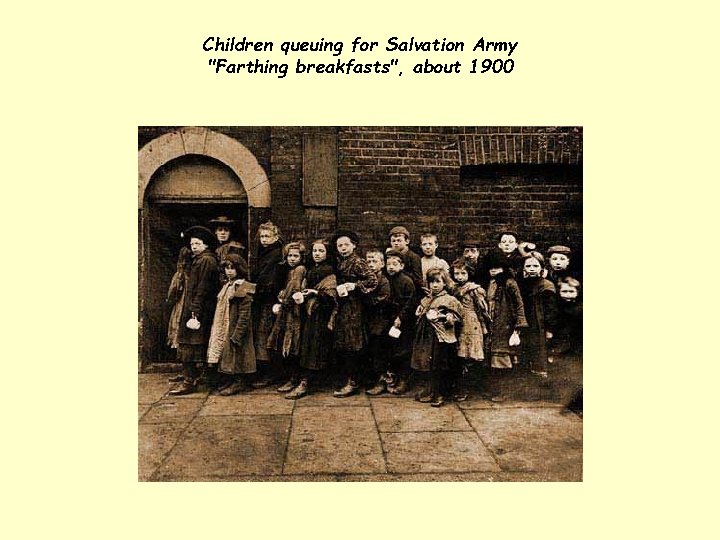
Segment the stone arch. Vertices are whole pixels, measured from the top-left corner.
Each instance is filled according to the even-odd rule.
[[[197,154],[211,157],[229,166],[241,181],[247,195],[249,208],[271,208],[271,193],[269,181],[265,172],[253,154],[242,144],[236,140],[223,134],[201,127],[185,127],[154,139],[141,148],[138,154],[138,209],[142,210],[145,192],[153,175],[159,168],[173,159],[190,154]]]

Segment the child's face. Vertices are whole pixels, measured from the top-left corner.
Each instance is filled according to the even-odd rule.
[[[327,259],[327,250],[325,245],[321,243],[317,243],[312,245],[312,257],[315,263],[319,263]]]
[[[348,237],[344,236],[338,238],[336,242],[336,246],[339,254],[344,258],[345,258],[351,255],[356,247]]]
[[[525,260],[524,266],[524,270],[526,274],[530,277],[539,277],[542,271],[542,266],[538,260],[533,257],[530,257]]]
[[[554,253],[550,256],[549,263],[552,269],[556,271],[568,269],[567,268],[569,264],[570,260],[565,254],[558,253]]]
[[[392,248],[397,250],[403,252],[407,247],[409,243],[408,239],[406,238],[404,234],[396,234],[390,236],[390,244]]]
[[[456,282],[461,283],[461,284],[467,282],[469,277],[467,269],[463,268],[453,268],[453,276]]]
[[[404,263],[397,257],[391,257],[393,256],[387,258],[387,270],[388,274],[393,275],[397,274],[404,269]]]
[[[466,247],[463,251],[463,256],[467,259],[468,259],[474,263],[476,263],[478,259],[479,255],[479,249],[476,247]]]
[[[489,275],[492,277],[494,277],[502,273],[503,272],[503,268],[502,267],[499,267],[495,268],[490,268],[489,271]]]
[[[297,266],[301,259],[301,254],[299,249],[292,248],[288,252],[286,258],[287,263],[291,267]]]
[[[238,274],[237,273],[237,269],[232,266],[229,265],[224,268],[226,278],[231,281],[236,279]]]
[[[432,293],[436,294],[442,291],[445,287],[445,283],[442,278],[438,276],[433,276],[430,280],[428,284],[430,289]]]
[[[208,247],[201,239],[195,238],[191,238],[190,243],[190,248],[193,254],[197,255],[205,251]]]
[[[561,283],[560,286],[559,295],[564,301],[571,302],[576,300],[578,296],[578,292],[577,288],[570,285],[566,283]]]
[[[378,272],[383,268],[384,264],[382,258],[378,254],[374,253],[370,253],[366,255],[366,261],[368,265],[373,272]]]
[[[508,255],[517,249],[517,243],[516,239],[513,235],[505,234],[507,235],[502,235],[498,245],[499,249]]]
[[[279,238],[273,232],[267,229],[261,229],[259,233],[259,239],[262,246],[266,247],[276,242]]]
[[[421,248],[424,255],[430,257],[434,255],[438,245],[436,240],[432,237],[426,237],[421,240]]]
[[[215,228],[215,233],[218,240],[221,244],[226,242],[229,240],[230,234],[230,229],[226,227],[222,226]]]

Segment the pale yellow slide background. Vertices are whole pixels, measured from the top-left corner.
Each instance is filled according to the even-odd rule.
[[[372,2],[253,2],[47,2],[10,8],[3,18],[3,158],[5,248],[4,383],[3,526],[8,538],[185,538],[234,537],[349,538],[406,537],[547,538],[708,537],[714,529],[716,453],[712,438],[717,384],[717,312],[709,295],[716,288],[714,200],[709,189],[717,180],[716,103],[710,76],[717,68],[714,17],[701,2],[687,1],[668,9],[663,2]],[[584,482],[575,484],[341,484],[137,484],[136,191],[138,125],[288,125],[584,125],[586,318]],[[400,77],[214,76],[200,45],[209,34],[276,41],[326,39],[350,41],[357,35],[383,42],[388,36],[519,41],[512,76]]]

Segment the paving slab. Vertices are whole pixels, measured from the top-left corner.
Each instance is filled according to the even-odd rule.
[[[381,444],[370,408],[364,407],[303,407],[295,410],[284,469],[284,474],[381,473],[386,471]]]
[[[487,399],[473,396],[464,401],[457,404],[459,408],[464,410],[487,409],[518,408],[560,408],[564,405],[558,402],[542,400],[534,400],[530,401],[524,400],[506,400],[502,402],[493,402]]]
[[[344,482],[532,482],[543,481],[540,475],[533,473],[482,472],[470,472],[466,473],[442,473],[370,474],[342,475],[337,475],[337,481]]]
[[[387,461],[388,472],[393,473],[471,472],[488,471],[500,471],[499,467],[492,455],[474,432],[431,432],[385,433],[380,434]]]
[[[396,400],[372,399],[371,404],[380,432],[447,431],[472,431],[472,428],[462,413],[457,407],[450,405],[436,408],[427,403],[421,403],[411,399]]]
[[[186,479],[179,478],[174,480],[184,481],[203,482],[315,482],[336,482],[340,481],[338,475],[265,475],[260,474],[256,475],[236,475],[214,476],[196,476]],[[151,481],[163,481],[159,478],[151,478]]]
[[[252,474],[265,475],[273,475],[281,473],[290,425],[290,416],[275,415],[277,416],[208,416],[195,418],[183,433],[166,460],[153,477],[154,480],[169,480],[192,481],[203,479]]]
[[[148,404],[153,403],[161,399],[166,394],[169,389],[169,384],[167,380],[169,374],[138,374],[138,402],[142,404]]]
[[[167,397],[151,405],[150,410],[144,415],[140,421],[141,424],[156,423],[188,423],[193,417],[197,415],[203,402],[196,400],[184,400],[176,398],[167,398]]]
[[[332,391],[328,390],[311,394],[296,401],[298,407],[347,407],[356,406],[367,407],[371,405],[367,395],[362,392],[346,398],[337,398],[332,395]]]
[[[465,414],[473,427],[486,445],[493,452],[504,471],[515,472],[535,472],[542,478],[578,481],[582,480],[582,420],[575,415],[565,415],[557,408],[540,409],[536,408],[505,408],[496,410],[466,410]]]
[[[209,396],[204,403],[200,412],[200,416],[230,415],[291,415],[294,407],[294,402],[286,399],[280,394],[276,393],[272,394],[260,394],[250,393],[248,394],[239,394],[232,396]]]
[[[138,479],[141,481],[147,481],[158,468],[166,454],[172,449],[183,430],[184,426],[176,424],[141,424],[138,429]]]

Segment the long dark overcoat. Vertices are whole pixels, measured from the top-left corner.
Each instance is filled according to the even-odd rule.
[[[217,260],[215,254],[206,250],[198,255],[194,256],[191,263],[184,292],[183,308],[178,331],[178,344],[199,345],[207,345],[212,324],[216,305],[216,297],[219,287],[219,273]],[[202,325],[198,330],[191,330],[185,325],[194,313]]]
[[[358,351],[363,349],[367,343],[368,335],[363,303],[361,297],[375,289],[378,282],[377,278],[365,261],[353,252],[347,258],[339,260],[336,276],[339,285],[351,282],[356,284],[356,288],[345,297],[339,297],[339,305],[336,323],[335,342],[335,350],[340,351]]]
[[[557,316],[557,300],[554,286],[549,280],[539,277],[521,279],[520,288],[524,305],[526,318],[528,326],[521,331],[521,357],[534,371],[547,371],[548,346],[545,333],[555,331]]]

